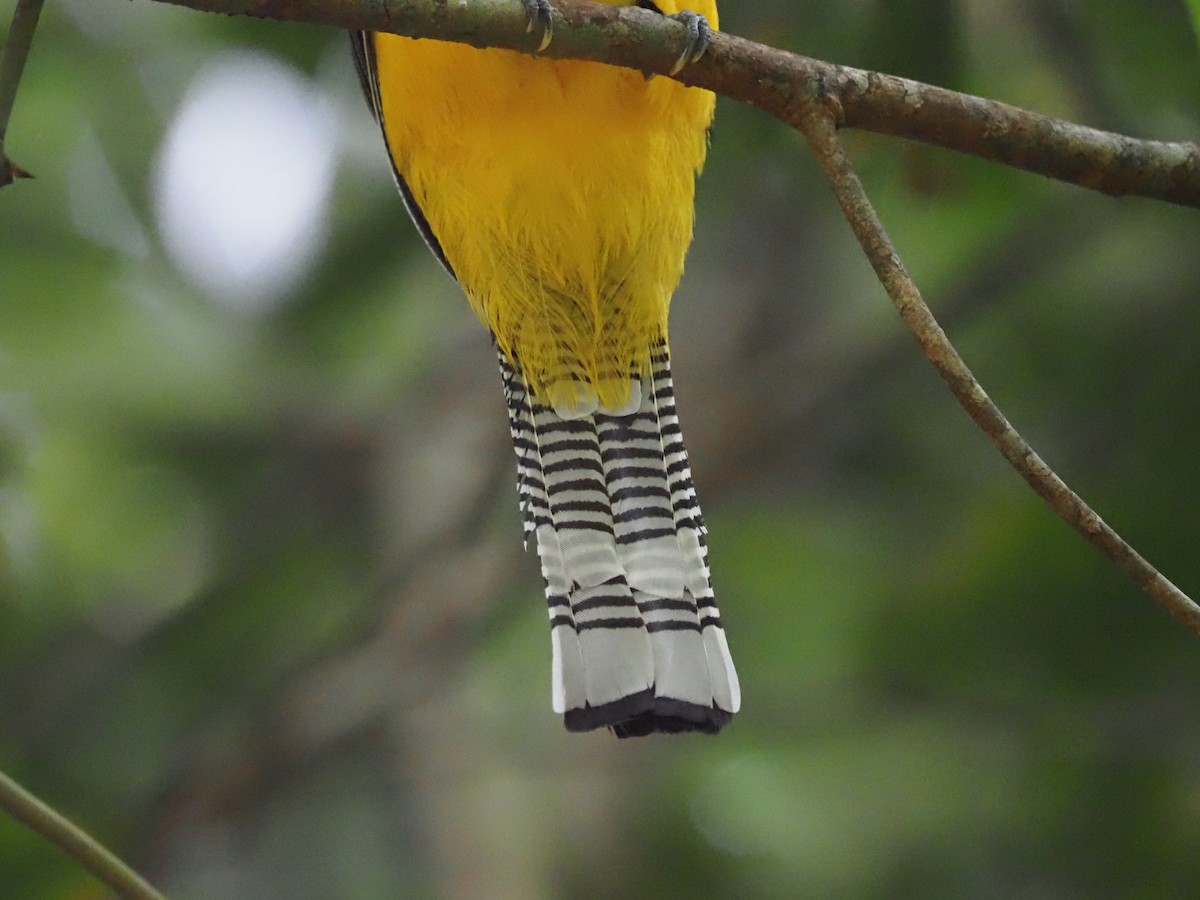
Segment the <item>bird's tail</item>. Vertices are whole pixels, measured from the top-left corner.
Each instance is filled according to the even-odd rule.
[[[663,345],[653,354],[650,378],[635,377],[628,405],[615,412],[553,409],[530,394],[520,370],[501,355],[501,366],[518,468],[518,491],[526,538],[535,535],[546,587],[553,648],[553,705],[572,732],[608,727],[621,738],[660,732],[717,732],[740,707],[740,689],[710,584],[705,533],[677,418],[667,350]]]

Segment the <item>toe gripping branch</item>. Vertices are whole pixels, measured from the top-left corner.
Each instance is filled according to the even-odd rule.
[[[683,10],[673,15],[666,16],[684,25],[687,30],[686,40],[681,54],[668,74],[675,75],[686,66],[699,60],[707,50],[712,41],[712,29],[703,15],[689,10]],[[552,8],[548,0],[520,0],[526,14],[526,33],[532,33],[537,29],[541,29],[541,38],[535,52],[540,52],[550,45],[553,34]],[[638,0],[638,6],[666,15],[653,0]]]
[[[712,30],[704,16],[689,10],[684,10],[670,17],[687,27],[687,37],[683,51],[672,68],[669,74],[675,75],[686,66],[699,60],[707,50],[711,43],[712,37]]]
[[[545,49],[551,42],[553,31],[552,9],[549,0],[520,0],[526,12],[527,25],[526,32],[531,33],[537,28],[541,30],[541,39],[535,52],[539,52]]]
[[[707,50],[712,40],[712,29],[703,15],[686,9],[668,17],[653,0],[638,0],[637,5],[643,8],[651,10],[679,22],[687,28],[687,36],[683,51],[670,71],[669,75],[675,75],[687,65],[695,62],[701,58]]]

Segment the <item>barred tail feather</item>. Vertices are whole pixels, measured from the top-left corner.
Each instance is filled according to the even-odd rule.
[[[667,352],[663,347],[655,354],[649,381],[635,383],[629,404],[617,411],[556,410],[532,397],[519,370],[501,356],[501,365],[518,469],[518,491],[526,538],[535,538],[546,586],[553,652],[553,705],[570,731],[609,727],[621,738],[659,732],[718,731],[740,707],[740,690],[712,592],[703,526],[676,414]]]

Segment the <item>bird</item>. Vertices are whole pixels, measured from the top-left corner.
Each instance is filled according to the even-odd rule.
[[[667,339],[668,310],[693,236],[695,182],[707,154],[715,95],[663,77],[586,61],[551,59],[505,50],[364,31],[350,33],[354,60],[369,107],[380,128],[401,199],[423,239],[489,330],[497,353],[517,466],[517,486],[525,543],[537,544],[550,620],[552,705],[570,732],[607,728],[618,737],[721,730],[740,708],[741,690],[712,588],[705,528],[680,430]],[[716,0],[638,0],[604,0],[615,7],[637,5],[684,23],[688,36],[676,70],[701,57],[718,25]],[[551,40],[553,20],[547,0],[522,0],[530,29],[542,28],[541,49]]]

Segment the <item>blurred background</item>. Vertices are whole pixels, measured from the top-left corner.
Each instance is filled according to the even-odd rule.
[[[715,586],[744,688],[744,710],[721,736],[619,742],[606,733],[567,734],[549,707],[549,640],[536,556],[523,551],[499,375],[486,335],[406,221],[340,32],[208,15],[152,2],[60,0],[47,5],[9,131],[9,153],[38,177],[0,192],[0,767],[93,831],[175,898],[996,897],[1168,897],[1200,893],[1200,644],[1049,513],[972,426],[899,324],[799,138],[762,113],[722,100],[698,197],[698,232],[671,319],[677,391],[709,534]],[[1117,200],[930,148],[849,132],[849,147],[907,265],[980,380],[1046,459],[1153,563],[1195,597],[1200,591],[1200,251],[1198,212],[1144,200]],[[1183,0],[760,0],[723,9],[725,30],[831,61],[905,75],[1135,136],[1195,141],[1200,117],[1200,55]],[[88,875],[24,828],[0,817],[0,898],[105,897]]]

